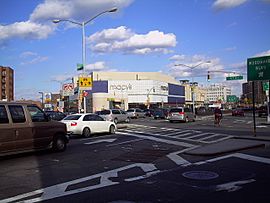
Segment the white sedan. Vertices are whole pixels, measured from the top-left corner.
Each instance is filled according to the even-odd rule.
[[[85,137],[90,137],[92,134],[97,133],[102,133],[107,132],[111,134],[114,134],[116,130],[116,126],[114,122],[110,121],[106,121],[101,117],[99,115],[93,114],[74,114],[68,116],[64,118],[61,122],[66,124],[68,133],[71,134],[76,134],[81,135]]]

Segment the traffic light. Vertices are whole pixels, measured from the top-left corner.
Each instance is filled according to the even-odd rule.
[[[211,78],[210,77],[210,71],[208,71],[207,78],[208,83],[209,82]]]

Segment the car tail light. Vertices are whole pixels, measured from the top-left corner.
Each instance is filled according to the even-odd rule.
[[[184,115],[186,113],[182,112],[179,112],[180,115]]]
[[[72,121],[71,126],[77,126],[77,122],[73,122]]]

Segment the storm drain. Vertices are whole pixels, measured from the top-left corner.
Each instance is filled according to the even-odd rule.
[[[217,173],[209,171],[187,171],[189,172],[185,172],[181,174],[186,178],[192,179],[195,180],[211,180],[216,178],[220,176]]]
[[[114,159],[113,160],[129,162],[140,163],[150,163],[160,158],[165,156],[170,153],[176,151],[172,149],[143,149],[143,150],[131,152],[126,153]]]

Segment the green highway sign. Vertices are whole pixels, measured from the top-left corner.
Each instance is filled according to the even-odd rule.
[[[265,80],[270,80],[270,56],[265,56],[261,57],[251,58],[247,59],[247,79],[248,81]]]
[[[269,82],[263,82],[263,91],[265,91],[269,90]]]
[[[238,102],[239,100],[239,98],[235,95],[227,95],[227,102]]]
[[[226,77],[226,80],[242,80],[243,78],[243,76],[239,75],[241,76],[232,76]]]

